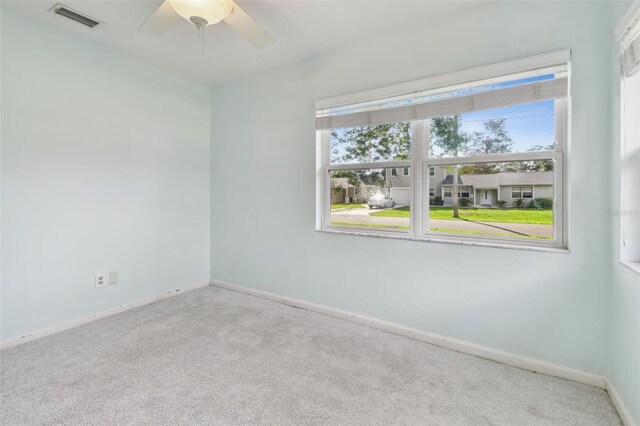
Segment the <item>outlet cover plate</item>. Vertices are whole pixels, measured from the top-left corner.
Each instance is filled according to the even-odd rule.
[[[96,273],[95,276],[95,288],[99,288],[103,287],[107,285],[107,274],[105,273]]]

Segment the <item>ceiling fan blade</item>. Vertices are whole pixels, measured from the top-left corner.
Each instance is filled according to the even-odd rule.
[[[165,33],[180,17],[175,11],[169,2],[170,1],[164,1],[155,11],[138,29],[141,32],[150,34],[161,35]]]
[[[231,14],[224,18],[224,21],[250,43],[257,48],[261,49],[275,42],[275,39],[270,35],[261,27],[242,9],[234,2]]]

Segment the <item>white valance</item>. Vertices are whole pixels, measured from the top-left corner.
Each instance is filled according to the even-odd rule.
[[[461,96],[429,102],[399,107],[316,117],[316,127],[319,130],[323,129],[340,128],[386,124],[418,120],[464,113],[464,112],[477,111],[554,99],[559,99],[567,97],[568,91],[568,77],[560,77],[547,80],[477,93],[465,96]]]

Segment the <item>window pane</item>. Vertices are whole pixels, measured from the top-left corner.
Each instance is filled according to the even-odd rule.
[[[430,199],[429,218],[429,232],[445,233],[474,236],[549,239],[554,239],[554,164],[553,160],[539,160],[504,163],[480,163],[460,165],[435,166],[435,173],[438,178],[428,178],[428,186],[434,188],[435,193],[443,196]],[[454,199],[454,177],[457,173],[458,199]],[[457,201],[458,217],[454,216],[454,205]]]
[[[392,176],[392,167],[383,169],[370,169],[330,172],[331,190],[331,225],[355,227],[365,229],[393,230],[407,232],[410,226],[410,217],[411,181],[409,177],[403,176]]]
[[[430,144],[430,156],[435,157],[468,156],[516,152],[545,151],[554,150],[555,134],[555,104],[553,100],[529,104],[512,106],[489,110],[465,113],[458,115],[431,119],[429,128]]]
[[[406,160],[411,159],[411,134],[410,123],[400,123],[332,130],[330,139],[331,159],[331,164],[344,163],[358,163],[383,161]]]

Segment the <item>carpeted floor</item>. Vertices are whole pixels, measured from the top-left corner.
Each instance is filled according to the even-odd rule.
[[[209,286],[1,352],[1,425],[65,424],[84,425],[242,424],[437,425],[618,425],[622,424],[605,391],[596,388],[528,372],[324,316]]]

